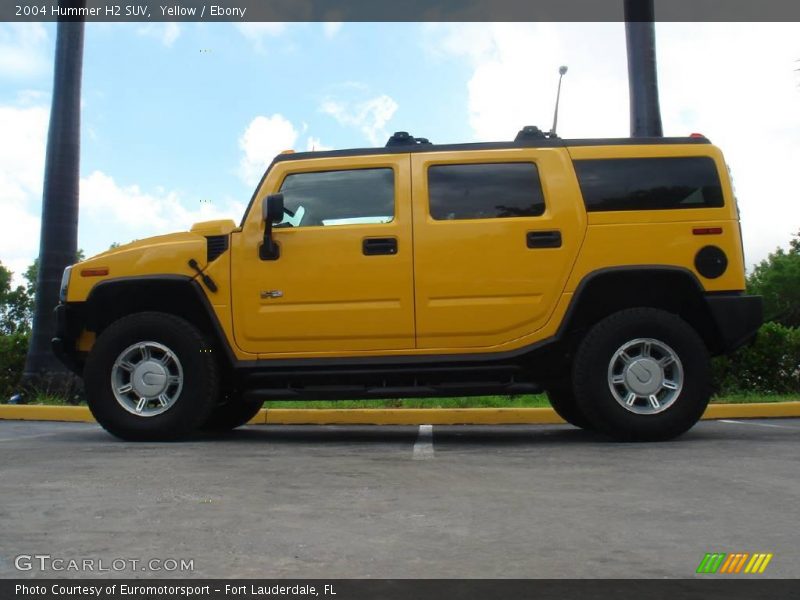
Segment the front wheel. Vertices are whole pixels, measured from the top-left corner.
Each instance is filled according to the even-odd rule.
[[[112,434],[126,440],[171,440],[183,437],[195,430],[208,418],[217,396],[219,383],[218,366],[205,337],[190,323],[174,315],[156,312],[143,312],[124,317],[113,323],[102,332],[89,355],[84,371],[84,380],[89,408],[99,424]]]
[[[615,313],[595,325],[580,344],[573,368],[573,382],[578,408],[598,430],[620,441],[654,441],[671,439],[684,433],[698,421],[707,407],[711,393],[711,375],[709,354],[702,340],[694,329],[677,315],[653,308],[633,308]]]
[[[213,409],[206,422],[202,425],[202,429],[209,431],[223,432],[235,429],[247,423],[258,414],[263,405],[263,401],[259,400],[255,401],[245,401],[237,394],[235,394],[224,403],[216,405]]]

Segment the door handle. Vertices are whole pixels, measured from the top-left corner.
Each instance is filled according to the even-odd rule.
[[[398,253],[398,243],[396,238],[367,238],[363,240],[362,248],[363,254],[367,256],[376,255],[393,255]]]
[[[557,248],[562,246],[562,239],[561,232],[557,230],[553,230],[551,231],[535,231],[527,232],[526,237],[527,248]]]

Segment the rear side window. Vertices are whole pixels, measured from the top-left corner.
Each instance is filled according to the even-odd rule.
[[[378,168],[289,174],[285,179],[280,190],[284,197],[284,204],[289,213],[278,226],[289,227],[326,226],[387,223],[393,220],[395,212],[394,173],[391,168]]]
[[[719,176],[713,159],[706,157],[670,157],[666,158],[648,158],[575,160],[574,164],[587,211],[655,210],[722,207],[724,203]]]
[[[538,171],[535,163],[519,163],[454,164],[431,166],[428,170],[428,187],[431,216],[437,220],[481,219],[538,216],[544,212],[545,206]]]

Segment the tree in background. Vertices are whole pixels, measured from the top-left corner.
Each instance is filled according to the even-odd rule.
[[[37,275],[32,334],[24,371],[24,385],[30,388],[44,388],[67,391],[73,386],[74,377],[57,359],[50,348],[55,326],[52,312],[57,303],[62,272],[74,260],[77,250],[80,136],[80,107],[84,27],[83,21],[58,20],[54,77],[44,176],[40,246],[40,267]],[[85,5],[85,0],[74,2],[60,0],[58,5],[73,6]]]
[[[30,330],[30,324],[32,309],[32,301],[27,288],[23,286],[18,286],[13,290],[11,284],[13,273],[0,262],[0,335],[4,336],[18,333],[27,334]]]
[[[764,260],[756,266],[753,272],[748,279],[748,292],[763,296],[764,302],[765,321],[773,321],[788,327],[800,327],[800,231],[792,238],[788,252],[779,247]]]
[[[13,273],[0,262],[0,403],[21,391],[19,387],[29,346],[35,294],[38,276],[39,262],[37,258],[26,270],[22,277],[26,280],[26,285],[20,285],[12,289]],[[76,263],[84,259],[84,250],[77,250]],[[32,395],[24,400],[33,400]]]
[[[27,353],[32,307],[32,302],[27,289],[21,285],[12,289],[12,272],[6,267],[0,263],[0,402],[6,401],[17,389]]]

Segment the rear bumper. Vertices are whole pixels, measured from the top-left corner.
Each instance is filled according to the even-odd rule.
[[[54,354],[66,367],[81,377],[83,370],[83,355],[76,350],[76,341],[83,327],[82,311],[76,306],[61,303],[55,308],[56,328],[55,336],[51,341],[51,346]]]
[[[753,340],[759,328],[763,322],[763,302],[761,296],[739,295],[708,295],[706,299],[712,316],[719,332],[723,353],[731,352]]]

